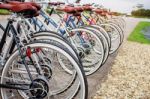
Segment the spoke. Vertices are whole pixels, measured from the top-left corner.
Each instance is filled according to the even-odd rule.
[[[100,55],[102,55],[102,52],[99,51],[95,48],[93,48],[94,52]]]
[[[6,79],[10,81],[12,80],[12,82],[15,81],[19,82],[22,83],[20,82],[27,84],[31,83],[31,81],[27,80],[23,80],[15,78],[3,77],[0,76],[1,80],[2,78],[5,79]]]
[[[28,72],[24,69],[25,70],[21,69],[16,69],[14,70],[10,70],[10,72],[16,74],[14,73],[23,74],[28,74]],[[39,74],[35,71],[31,71],[29,72],[33,75],[37,75]]]

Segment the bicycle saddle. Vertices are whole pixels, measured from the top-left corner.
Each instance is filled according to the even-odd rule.
[[[34,2],[25,2],[13,1],[7,1],[8,4],[18,5],[21,4],[28,4],[33,6],[37,8],[37,10],[40,10],[41,8],[41,6]]]
[[[103,12],[99,14],[102,16],[106,16],[108,13],[108,11],[104,9],[103,8]]]
[[[115,15],[115,12],[108,12],[108,15]]]
[[[20,4],[16,5],[18,4],[0,4],[0,9],[6,9],[11,11],[15,13],[21,13],[24,17],[28,18],[26,17],[30,18],[28,17],[33,17],[38,15],[38,11],[37,8],[29,4],[25,4],[24,3]]]
[[[97,12],[95,13],[99,14],[103,13],[103,10],[101,9],[94,9],[91,11]]]
[[[100,13],[101,16],[106,16],[108,14],[105,12]]]
[[[57,6],[62,4],[66,4],[63,2],[49,2],[48,4],[52,6]]]
[[[88,11],[92,11],[92,7],[88,5],[84,5],[82,8],[84,9],[82,10]]]
[[[83,10],[83,7],[78,6],[74,8],[76,9],[75,10],[78,12],[83,12],[84,8]]]
[[[59,8],[56,9],[67,13],[72,14],[76,12],[75,8],[70,6],[64,6],[66,7],[61,8],[63,7]]]

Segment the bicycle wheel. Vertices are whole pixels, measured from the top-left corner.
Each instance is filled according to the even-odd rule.
[[[113,19],[107,20],[107,23],[111,23],[115,24],[123,30],[124,29],[123,24],[119,21],[121,20],[119,20],[115,18],[116,19]]]
[[[126,28],[126,22],[124,18],[120,17],[117,18],[122,22],[124,28]]]
[[[73,53],[81,64],[81,61],[80,61],[78,53],[75,51],[77,51],[70,43],[67,39],[60,34],[57,33],[52,31],[38,31],[40,32],[36,32],[32,33],[32,37],[31,38],[35,40],[41,40],[46,41],[53,40],[53,41],[61,43],[63,45],[65,46],[63,47],[67,47],[68,50],[72,52],[72,55]],[[62,64],[62,66],[64,69],[65,70],[71,74],[71,72],[70,72],[66,69],[65,65]],[[19,24],[18,25],[21,31],[21,29],[25,29],[24,28],[20,28],[22,24],[23,23]],[[60,63],[61,65],[61,62]]]
[[[92,25],[92,27],[94,27],[98,29],[102,34],[103,32],[103,34],[107,40],[109,47],[111,47],[111,39],[109,35],[105,30],[105,29],[98,25]]]
[[[78,54],[74,48],[71,47],[73,46],[69,46],[71,45],[65,42],[61,39],[60,38],[54,37],[50,35],[45,35],[47,36],[43,35],[37,35],[39,36],[34,36],[34,39],[38,40],[47,41],[48,43],[49,39],[51,41],[52,40],[58,43],[62,43],[60,44],[62,45],[72,53],[76,58],[79,62],[80,64],[81,62],[81,61]],[[58,59],[59,62],[65,71],[71,74],[72,74],[72,71],[68,70],[68,69],[63,63],[61,60],[59,55],[57,55]]]
[[[115,27],[119,33],[121,37],[120,40],[120,44],[122,44],[124,39],[124,33],[123,29],[120,28],[120,27],[113,23],[108,23],[111,25]]]
[[[99,39],[99,35],[94,33],[90,30],[83,28],[77,28],[72,30],[69,32],[76,33],[81,33],[81,37],[84,38],[84,39],[86,43],[84,43],[83,42],[83,46],[80,42],[80,40],[78,40],[78,37],[73,37],[71,38],[75,40],[74,41],[78,44],[77,46],[78,50],[79,50],[83,51],[84,55],[85,56],[81,58],[82,63],[84,68],[84,70],[87,76],[88,75],[92,74],[97,71],[102,64],[104,57],[104,47],[100,38]],[[84,48],[84,44],[86,45],[86,48]],[[97,58],[92,58],[95,57]]]
[[[118,19],[111,19],[113,20],[109,20],[108,23],[109,24],[113,25],[116,29],[117,27],[117,29],[119,32],[121,36],[121,44],[123,42],[124,38],[124,28],[121,23]]]
[[[60,45],[62,45],[66,48],[78,59],[79,59],[79,57],[76,51],[73,47],[74,46],[70,46],[72,45],[68,43],[70,42],[67,42],[64,40],[56,36],[49,34],[46,35],[44,34],[39,33],[42,35],[37,34],[39,35],[34,35],[31,37],[37,40],[47,41],[48,43],[49,40],[52,41],[50,40],[55,41],[56,44],[57,42],[62,44]],[[42,33],[43,33],[43,32],[42,31]],[[45,31],[45,33],[46,33],[46,32]]]
[[[118,22],[119,24],[120,22],[120,25],[124,30],[126,26],[126,24],[125,20],[121,17],[115,17],[117,18],[112,18],[112,20],[117,20]]]
[[[47,54],[43,54],[50,59],[52,75],[51,75],[50,79],[46,79],[49,83],[49,88],[50,90],[46,98],[50,98],[59,99],[57,98],[64,99],[70,99],[74,97],[78,99],[87,99],[87,91],[88,93],[87,86],[87,82],[83,71],[81,66],[74,57],[70,53],[69,55],[70,52],[67,53],[67,50],[64,50],[63,47],[61,48],[57,46],[54,46],[54,44],[46,43],[36,42],[38,43],[34,43],[24,46],[27,47],[27,46],[30,47],[32,49],[40,48],[43,50],[41,51]],[[2,73],[1,82],[2,84],[6,84],[7,80],[10,81],[8,80],[12,79],[12,81],[18,83],[22,81],[24,83],[18,86],[25,87],[24,84],[30,84],[31,82],[29,79],[26,69],[25,69],[23,64],[19,64],[21,59],[19,56],[19,51],[17,50],[12,54],[6,63]],[[33,97],[33,93],[30,91],[33,89],[25,90],[26,91],[19,90],[19,91],[7,89],[1,89],[1,94],[3,99],[7,99],[10,98],[10,94],[12,95],[13,93],[13,97],[17,97],[18,94],[25,98]],[[71,75],[67,73],[58,65],[57,60],[55,60],[55,57],[52,57],[56,54],[54,53],[60,54],[64,57],[66,57],[72,66],[72,72],[74,72],[75,73]],[[33,67],[34,67],[31,63],[30,66],[30,70],[32,70],[32,76],[36,78],[38,76]],[[70,87],[68,84],[70,85],[70,80],[72,83]],[[69,87],[68,88],[64,90],[65,87]],[[27,57],[26,56],[26,61],[28,61]],[[23,54],[25,55],[26,53],[24,52]],[[40,64],[41,66],[42,68],[42,64]],[[78,92],[77,94],[77,90],[79,90]],[[26,87],[29,88],[29,87],[30,86]],[[74,80],[73,82],[71,81]],[[80,91],[79,89],[80,86]],[[10,92],[11,90],[11,94]]]
[[[109,54],[111,54],[115,52],[116,52],[120,45],[121,40],[121,36],[117,29],[112,25],[110,24],[100,24],[100,26],[102,26],[107,32],[110,36],[111,38],[111,46]]]
[[[97,29],[93,27],[87,26],[83,28],[88,28],[86,29],[93,31],[91,32],[97,33],[98,37],[99,35],[99,40],[100,38],[104,47],[104,52],[105,56],[104,54],[103,64],[102,62],[103,65],[106,61],[108,57],[109,53],[109,47],[106,37]],[[101,64],[101,66],[102,66],[102,65]]]

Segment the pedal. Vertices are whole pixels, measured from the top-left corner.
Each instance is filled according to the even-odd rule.
[[[45,77],[42,76],[38,77],[39,78],[33,80],[30,86],[31,91],[30,89],[30,91],[33,96],[35,96],[36,99],[39,98],[37,99],[42,99],[46,97],[48,95],[49,89],[49,84],[47,80],[46,81]]]

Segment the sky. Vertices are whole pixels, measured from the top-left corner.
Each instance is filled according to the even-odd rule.
[[[129,13],[134,9],[132,8],[138,4],[143,4],[144,6],[144,8],[149,9],[150,9],[150,0],[81,0],[81,3],[85,3],[85,4],[89,3],[93,3],[100,4],[109,9],[109,7],[112,11],[116,11],[125,13]],[[74,2],[76,0],[67,0],[70,2]],[[64,0],[60,0],[62,1]]]
[[[129,13],[134,9],[132,8],[138,4],[143,4],[144,6],[144,8],[149,9],[150,9],[150,0],[81,0],[82,3],[94,2],[98,4],[102,4],[104,7],[109,8],[112,10],[122,12]]]

